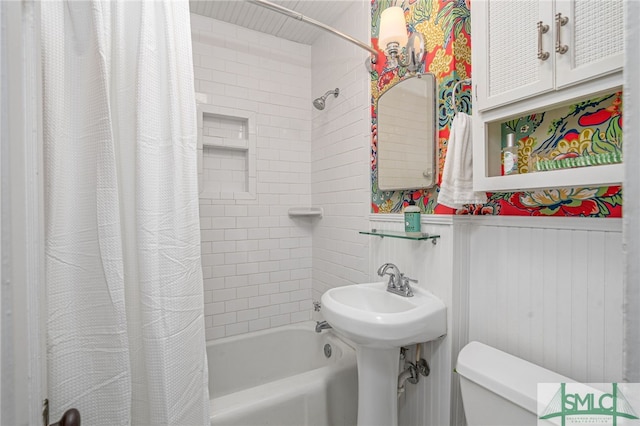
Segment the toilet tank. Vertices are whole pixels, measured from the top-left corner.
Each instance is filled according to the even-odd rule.
[[[459,374],[464,410],[469,426],[503,425],[508,426],[537,425],[537,383],[560,383],[574,382],[574,380],[479,342],[470,342],[459,352],[456,370]]]

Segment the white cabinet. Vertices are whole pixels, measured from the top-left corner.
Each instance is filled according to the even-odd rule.
[[[605,186],[620,183],[622,179],[622,164],[617,164],[502,176],[500,163],[502,143],[500,123],[532,113],[545,111],[591,97],[621,89],[623,56],[623,0],[473,0],[471,4],[473,88],[474,189],[488,191],[511,191],[569,186]]]
[[[475,98],[474,111],[481,111],[510,103],[556,89],[562,88],[620,70],[622,66],[623,34],[623,0],[517,0],[476,0],[472,3],[473,66]]]
[[[623,29],[623,0],[564,0],[556,2],[554,23],[556,42],[562,50],[567,49],[564,54],[556,53],[556,87],[561,88],[623,69],[623,42],[624,38]],[[565,20],[565,25],[557,25],[560,19]]]

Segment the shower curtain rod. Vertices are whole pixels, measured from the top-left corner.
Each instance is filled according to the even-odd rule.
[[[325,24],[320,22],[287,8],[271,2],[267,0],[247,0],[248,2],[274,11],[295,19],[310,24],[328,32],[332,33],[368,51],[377,59],[378,51],[366,44]]]

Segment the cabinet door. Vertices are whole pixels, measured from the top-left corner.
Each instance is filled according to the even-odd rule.
[[[471,4],[472,8],[473,55],[472,59],[474,87],[476,98],[475,108],[481,111],[522,99],[553,89],[554,85],[553,75],[555,58],[553,51],[553,17],[554,3],[550,0],[473,0]],[[548,26],[547,32],[539,35],[538,22]],[[550,53],[545,60],[538,58],[538,49]]]
[[[560,88],[623,69],[623,0],[557,0],[555,12],[568,19],[565,25],[559,27],[560,45],[566,47],[566,53],[556,52],[556,65],[557,69],[556,86]],[[554,22],[554,33],[558,28],[556,15]]]

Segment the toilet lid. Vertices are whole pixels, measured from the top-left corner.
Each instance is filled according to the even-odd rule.
[[[567,383],[576,381],[552,371],[479,342],[471,342],[462,349],[458,356],[456,370],[460,375],[473,382],[510,401],[533,413],[537,413],[537,383]]]

